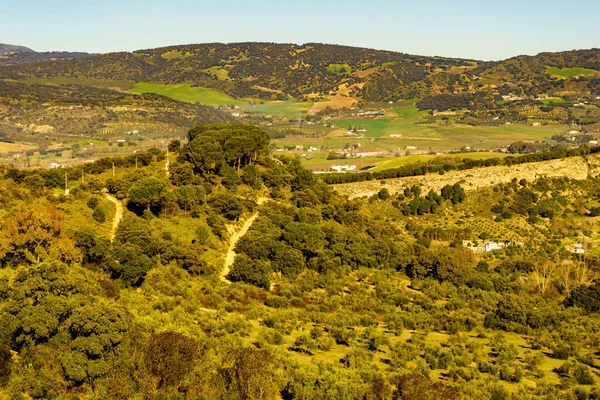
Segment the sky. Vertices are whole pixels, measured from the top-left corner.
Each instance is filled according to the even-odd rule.
[[[89,2],[78,0],[0,0],[0,43],[23,45],[38,51],[64,50],[99,53],[135,50],[190,43],[258,41],[299,44],[313,42],[349,45],[396,51],[419,55],[456,57],[483,60],[499,60],[523,54],[600,47],[600,30],[596,21],[600,15],[600,0],[580,0],[575,3],[563,0],[504,0],[500,1],[430,0],[416,0],[324,1],[306,0],[299,2],[263,0],[249,1],[157,0],[104,0]]]

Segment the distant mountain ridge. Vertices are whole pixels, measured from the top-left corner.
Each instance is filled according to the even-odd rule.
[[[13,65],[45,60],[57,60],[72,59],[86,56],[90,53],[78,52],[64,52],[60,51],[44,52],[38,52],[27,47],[23,46],[0,43],[0,66],[5,65]]]
[[[3,56],[18,53],[35,53],[35,51],[27,47],[23,46],[0,43],[0,56]]]

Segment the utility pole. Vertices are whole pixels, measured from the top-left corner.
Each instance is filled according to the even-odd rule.
[[[165,169],[167,177],[169,177],[169,166],[170,162],[169,157],[169,151],[167,146],[166,155],[166,162]]]
[[[65,196],[68,196],[69,195],[68,182],[68,175],[66,169],[65,172]]]
[[[113,180],[115,177],[115,165],[113,161],[112,166],[112,170]]]

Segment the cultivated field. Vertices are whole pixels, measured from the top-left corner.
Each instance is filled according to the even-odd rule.
[[[282,101],[276,101],[262,102],[258,100],[254,101],[255,106],[249,106],[248,102],[247,104],[241,107],[246,111],[254,113],[255,112],[277,117],[281,117],[290,119],[303,117],[310,109],[314,103],[310,102]]]
[[[29,144],[13,143],[0,142],[0,153],[16,152],[20,152],[29,150],[37,148],[37,146]]]
[[[117,122],[113,123],[106,123],[104,127],[99,130],[99,134],[106,137],[121,136],[125,135],[134,131],[139,131],[139,134],[143,136],[162,136],[169,135],[184,136],[186,132],[186,129],[179,128],[170,124],[154,122]]]
[[[141,82],[135,84],[134,88],[128,90],[132,93],[142,94],[143,93],[156,93],[176,100],[193,103],[197,103],[214,107],[234,105],[240,106],[249,104],[247,102],[235,99],[225,94],[213,89],[198,87],[193,87],[188,84],[160,84]]]
[[[383,160],[380,160],[374,163],[375,167],[372,171],[377,171],[396,168],[409,164],[412,164],[420,162],[426,163],[436,159],[446,159],[451,158],[461,160],[467,158],[477,160],[496,158],[503,158],[507,156],[507,153],[488,152],[478,152],[476,153],[464,153],[453,155],[413,155],[391,158]]]
[[[332,109],[344,108],[348,108],[353,106],[356,104],[357,100],[350,97],[342,96],[331,96],[328,101],[318,102],[314,103],[308,112],[308,115],[314,115],[324,110],[328,107]]]
[[[598,75],[599,72],[595,70],[583,68],[566,68],[548,67],[546,72],[553,77],[561,79],[569,79],[578,76],[593,76]]]

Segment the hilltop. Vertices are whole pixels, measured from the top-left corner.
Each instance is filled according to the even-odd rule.
[[[0,43],[0,56],[3,56],[12,54],[34,52],[33,50],[24,46],[12,45],[8,44]]]
[[[18,45],[13,45],[0,43],[0,66],[5,65],[10,65],[27,63],[45,60],[61,60],[77,58],[89,55],[88,53],[80,52],[50,51],[52,52],[38,52],[27,47]]]

